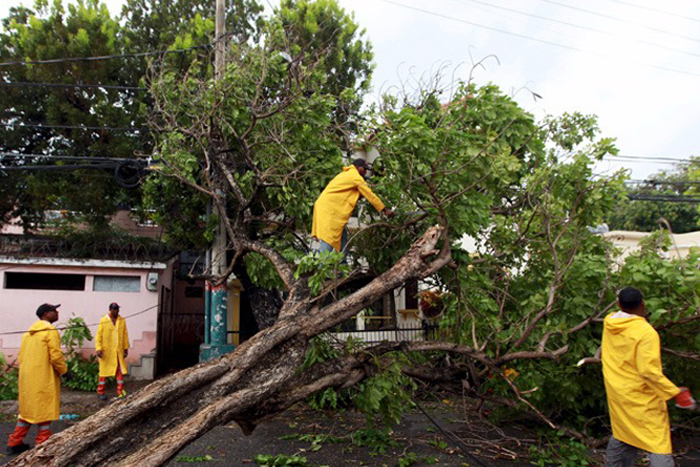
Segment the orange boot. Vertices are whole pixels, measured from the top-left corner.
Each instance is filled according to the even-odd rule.
[[[24,443],[24,439],[32,425],[22,419],[18,419],[14,432],[10,436],[6,450],[8,454],[19,454],[31,448],[30,446]]]
[[[43,422],[38,425],[38,431],[36,439],[36,446],[48,440],[51,435],[50,426],[50,422]]]

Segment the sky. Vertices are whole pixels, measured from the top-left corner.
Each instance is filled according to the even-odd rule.
[[[660,169],[671,169],[673,161],[663,159],[686,159],[700,152],[700,2],[684,0],[496,0],[337,0],[345,10],[352,13],[373,46],[376,66],[370,100],[377,100],[381,93],[402,87],[410,90],[417,81],[442,69],[445,83],[471,77],[476,84],[494,83],[540,120],[545,116],[577,111],[598,116],[602,136],[616,138],[621,156],[596,165],[596,172],[603,176],[621,168],[629,168],[633,179],[647,178]],[[0,16],[5,17],[10,6],[19,4],[20,0],[9,0],[0,5]],[[122,0],[106,0],[111,12],[117,14],[121,9]],[[269,11],[278,0],[262,0]],[[542,97],[535,100],[533,92]]]

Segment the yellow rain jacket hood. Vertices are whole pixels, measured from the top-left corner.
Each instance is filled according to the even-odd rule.
[[[124,350],[129,349],[129,339],[125,319],[118,315],[115,326],[111,318],[108,313],[101,320],[98,327],[95,343],[95,347],[96,351],[103,351],[103,356],[99,360],[99,377],[111,377],[116,375],[117,365],[120,365],[121,371],[123,375],[127,375],[127,368],[124,358]]]
[[[374,194],[355,166],[343,167],[343,172],[336,176],[326,187],[314,204],[313,222],[311,235],[331,245],[336,251],[340,251],[342,232],[350,217],[360,196],[364,196],[380,213],[385,207],[384,203]]]
[[[60,376],[68,371],[60,345],[60,338],[57,330],[48,321],[40,320],[35,322],[23,336],[18,357],[19,365],[19,417],[29,423],[34,424],[60,419]]]
[[[613,434],[616,439],[651,453],[660,454],[672,454],[669,419],[666,401],[678,394],[680,389],[664,376],[661,363],[660,340],[657,331],[641,316],[623,317],[615,317],[612,313],[605,318],[601,354],[608,403]]]

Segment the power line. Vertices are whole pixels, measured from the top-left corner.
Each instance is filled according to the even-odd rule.
[[[700,39],[698,39],[667,31],[663,29],[641,24],[635,23],[624,19],[609,15],[562,3],[552,0],[541,0],[541,1],[562,7],[571,9],[593,15],[609,19],[631,25],[644,28],[650,30],[696,42],[700,42]]]
[[[635,194],[628,194],[627,197],[632,201],[653,201],[662,202],[685,203],[690,203],[695,204],[700,203],[700,197],[681,196],[667,195],[657,195]]]
[[[635,42],[659,48],[670,51],[684,54],[696,57],[700,57],[700,54],[698,54],[670,47],[644,40],[632,39],[628,39],[621,35],[613,33],[609,31],[597,28],[570,23],[565,21],[526,12],[478,0],[466,0],[470,2],[487,6],[493,8],[507,11],[525,16],[552,22],[585,30],[614,37],[626,40],[631,40]]]
[[[93,156],[95,157],[77,156],[43,154],[26,154],[10,152],[0,152],[0,158],[37,159],[48,159],[58,161],[89,161],[98,159],[103,161],[120,162],[126,160],[138,160],[136,159],[113,158]]]
[[[621,155],[614,155],[610,154],[605,156],[604,155],[605,159],[619,159],[633,161],[652,161],[675,162],[693,162],[689,159],[673,158],[668,157],[656,156],[643,156]]]
[[[24,123],[20,124],[12,123],[6,123],[0,122],[0,126],[11,127],[24,128],[63,129],[71,129],[89,131],[102,131],[100,130],[111,131],[136,132],[150,132],[154,131],[148,127],[120,127],[98,126],[67,125],[34,124],[30,124]]]
[[[609,0],[609,1],[630,6],[636,8],[640,9],[664,14],[670,16],[695,22],[700,22],[700,19],[693,18],[686,16],[663,10],[645,6],[639,5],[633,3],[620,0]]]
[[[164,51],[117,54],[97,56],[72,57],[52,59],[27,61],[0,62],[0,66],[27,65],[37,65],[58,63],[92,61],[98,61],[119,58],[136,57],[140,57],[171,54],[174,53],[183,53],[198,49],[203,49],[210,48],[211,44],[195,46],[182,49],[168,50]]]
[[[88,327],[95,327],[99,325],[99,322],[94,324],[79,325],[73,326],[69,326],[57,327],[53,329],[49,329],[39,330],[39,332],[44,331],[49,331],[54,330],[58,331],[61,330],[74,329]],[[154,308],[159,307],[160,303],[129,315],[122,316],[125,320],[142,314]],[[28,331],[10,331],[0,333],[0,336],[9,335],[25,334]]]
[[[678,160],[686,162],[700,161],[697,157],[691,154],[688,158],[677,157],[667,158],[665,156],[645,155],[621,154],[610,155],[616,157],[624,157],[642,159],[659,159]]]
[[[141,184],[148,170],[151,159],[102,158],[98,157],[44,156],[40,155],[27,155],[29,159],[40,159],[39,162],[80,162],[76,164],[54,165],[27,164],[17,165],[0,165],[0,173],[14,171],[72,171],[85,169],[90,170],[114,170],[114,175],[117,184],[124,188],[134,188]],[[23,160],[22,155],[14,153],[0,153],[0,164],[5,157]]]
[[[627,180],[627,183],[632,184],[645,184],[657,186],[660,185],[680,186],[689,185],[700,185],[700,181],[692,180],[664,180],[648,179],[644,180],[638,179]]]
[[[109,89],[122,90],[145,91],[149,88],[130,86],[94,84],[74,84],[30,82],[4,82],[0,81],[0,86],[5,87],[38,87],[42,88],[45,87],[49,88],[53,87],[58,88],[69,88],[92,89]]]
[[[513,36],[528,40],[537,42],[557,47],[607,58],[610,58],[610,56],[568,45],[549,41],[489,26],[487,26],[474,22],[457,18],[421,8],[415,7],[391,0],[380,0],[386,3],[438,17],[480,28]],[[691,76],[700,77],[700,73],[696,73],[658,65],[619,58],[615,57],[617,61],[622,61],[652,68]]]
[[[417,11],[434,16],[470,25],[476,27],[486,29],[497,32],[546,44],[582,52],[586,51],[575,47],[557,43],[524,35],[501,29],[483,25],[478,23],[453,17],[439,13],[390,0],[381,0],[381,1],[411,10]]]

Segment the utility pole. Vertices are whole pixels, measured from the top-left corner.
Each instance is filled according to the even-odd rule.
[[[206,361],[220,356],[234,350],[234,345],[228,344],[227,323],[227,286],[225,281],[218,286],[214,286],[210,278],[206,283],[205,316],[205,343],[200,346],[200,361]],[[215,81],[219,82],[223,78],[225,69],[226,49],[225,26],[226,0],[216,0],[215,39]],[[215,238],[208,255],[212,278],[222,277],[226,268],[226,249],[227,243],[226,232],[223,219],[221,219],[215,234]],[[225,196],[222,191],[216,190],[216,196]],[[220,143],[215,140],[213,151],[221,149],[215,146]]]

